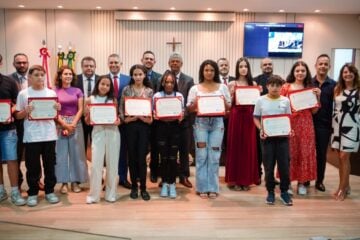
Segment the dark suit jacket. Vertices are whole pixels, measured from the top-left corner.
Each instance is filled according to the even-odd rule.
[[[15,80],[18,86],[19,90],[21,90],[21,83],[19,77],[18,79],[18,75],[17,72],[14,72],[11,74],[7,76]]]
[[[152,86],[153,92],[154,93],[158,92],[160,87],[160,83],[162,75],[161,74],[154,71],[152,71],[151,76],[151,78],[149,79]]]
[[[78,76],[77,74],[77,80],[75,84],[75,87],[79,88],[82,92],[83,93],[84,93],[83,78],[83,74],[79,74]],[[95,84],[98,81],[99,77],[100,76],[95,74]]]
[[[232,76],[229,76],[229,82],[236,80],[236,78]]]
[[[121,99],[122,92],[125,86],[129,85],[130,80],[130,76],[122,74],[120,74],[119,84],[118,99],[117,97],[118,104],[120,103],[120,99]],[[111,75],[110,74],[106,75],[111,79]]]
[[[184,102],[186,105],[187,101],[188,95],[190,88],[194,85],[194,81],[193,78],[181,72],[179,77],[178,84],[178,90],[184,97]]]

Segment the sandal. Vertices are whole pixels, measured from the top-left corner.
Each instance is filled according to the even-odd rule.
[[[199,194],[200,198],[205,199],[209,198],[208,197],[208,194],[205,192],[199,192]]]
[[[208,197],[211,199],[216,199],[218,197],[218,193],[214,192],[209,192]]]

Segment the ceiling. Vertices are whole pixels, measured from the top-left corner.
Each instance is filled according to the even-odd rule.
[[[282,10],[286,13],[314,13],[315,10],[320,10],[319,14],[360,14],[360,0],[0,0],[0,8],[18,8],[22,4],[24,9],[56,9],[61,5],[63,9],[94,10],[99,6],[101,10],[126,10],[165,11],[200,11],[229,12],[243,12],[245,8],[250,12],[262,12],[273,13]],[[170,10],[170,8],[175,8],[174,10]]]

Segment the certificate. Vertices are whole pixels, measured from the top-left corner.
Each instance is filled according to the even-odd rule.
[[[162,119],[165,118],[177,119],[181,118],[182,112],[183,112],[182,105],[182,97],[163,97],[159,98],[155,98],[154,100],[155,108],[155,114],[156,118]]]
[[[224,116],[225,114],[225,109],[224,98],[221,94],[220,96],[198,96],[197,99],[197,116]]]
[[[316,107],[319,107],[319,104],[316,95],[313,91],[313,88],[307,88],[305,89],[292,91],[289,93],[289,97],[292,109],[295,111],[299,111],[301,110],[308,109]]]
[[[11,118],[11,100],[7,99],[4,99],[0,100],[0,122],[6,122],[10,120]]]
[[[128,116],[152,116],[152,111],[151,102],[152,102],[151,98],[139,98],[129,97],[125,97],[125,115]]]
[[[56,104],[58,100],[55,96],[50,98],[29,98],[28,100],[28,104],[32,106],[33,110],[29,113],[28,119],[31,120],[52,120],[58,117],[58,112],[55,108],[55,104]]]
[[[290,115],[288,114],[281,114],[277,115],[273,115],[263,116],[262,119],[262,127],[264,134],[268,136],[268,137],[285,136],[289,136],[291,131],[290,119]]]
[[[116,104],[89,104],[90,122],[91,125],[101,125],[114,124],[118,117],[117,118],[117,113]]]
[[[255,86],[236,86],[235,89],[235,104],[238,105],[255,105],[257,100],[260,96],[260,92],[259,87]]]

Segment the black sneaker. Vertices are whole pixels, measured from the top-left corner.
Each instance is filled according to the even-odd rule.
[[[275,193],[273,191],[269,191],[268,194],[267,198],[266,199],[266,203],[270,205],[274,205],[275,201]]]
[[[288,193],[289,192],[282,192],[281,195],[281,197],[280,197],[284,205],[288,206],[292,206],[293,204],[291,197]]]
[[[150,200],[150,196],[148,192],[146,190],[142,190],[141,192],[141,196],[144,201],[146,201]]]

